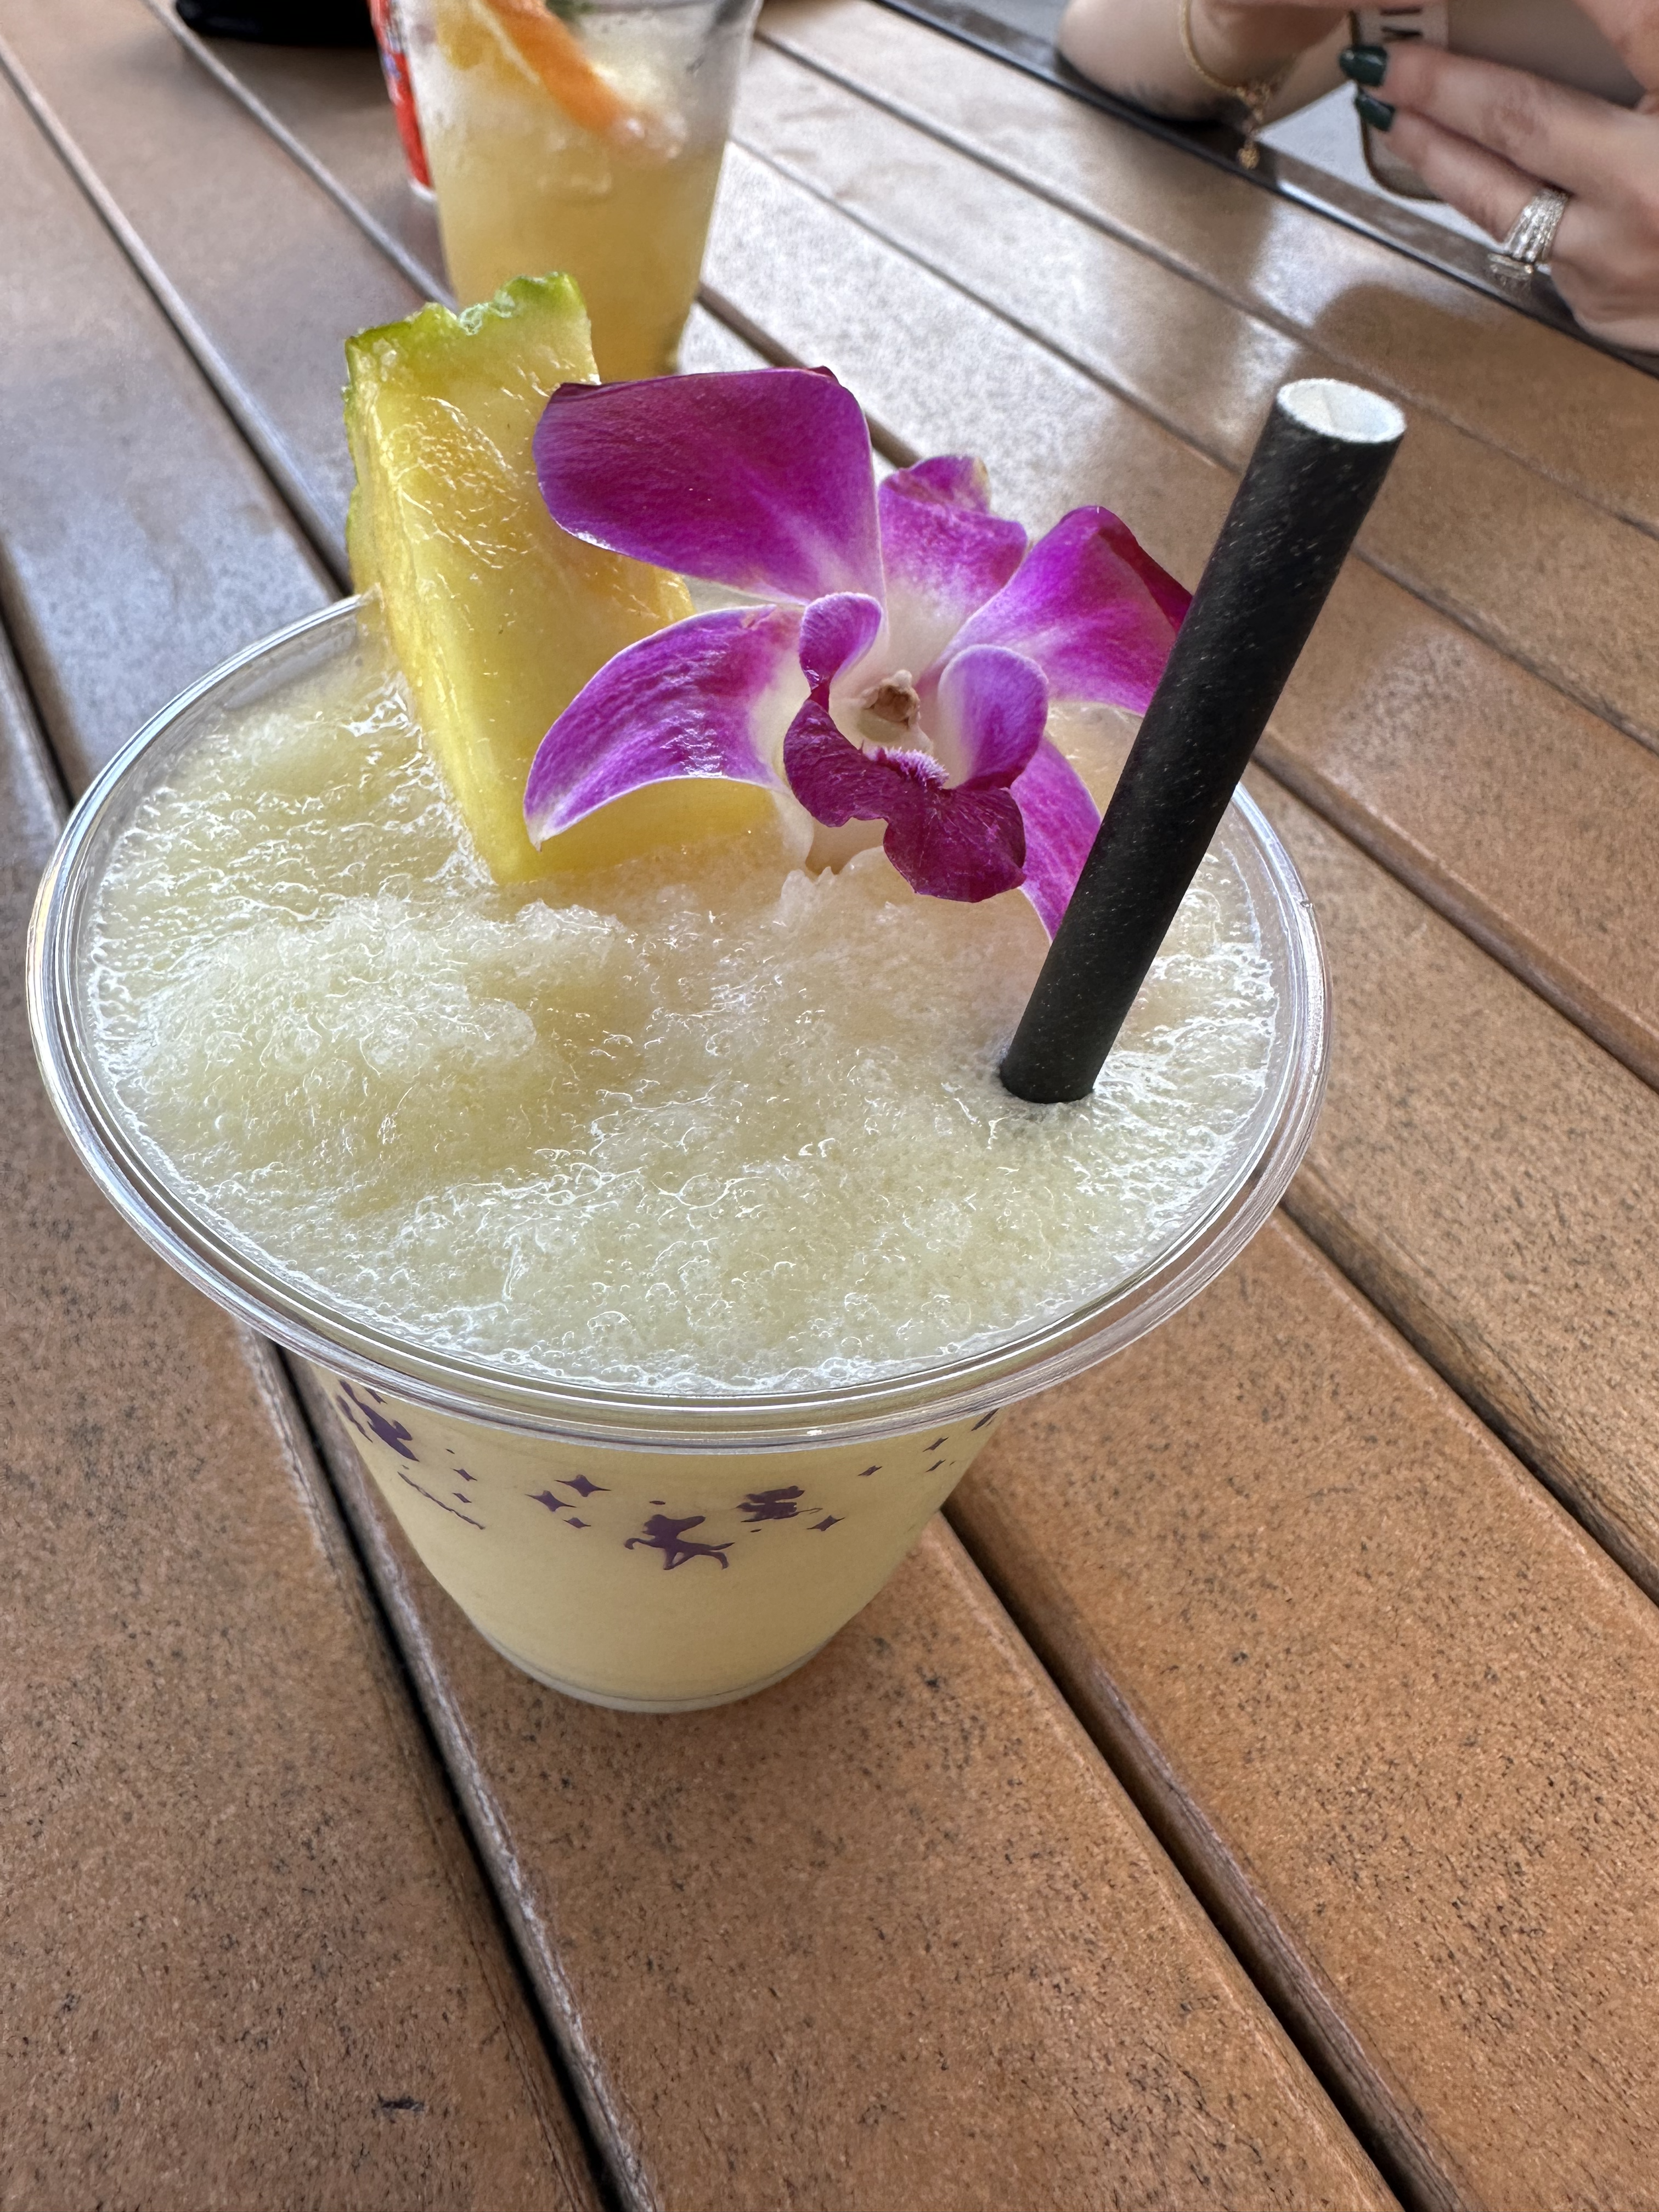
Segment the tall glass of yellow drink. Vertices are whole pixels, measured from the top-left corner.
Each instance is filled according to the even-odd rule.
[[[461,306],[487,301],[513,277],[559,269],[575,277],[587,306],[599,372],[611,381],[669,373],[696,291],[737,84],[758,0],[404,0],[409,54],[451,281]]]

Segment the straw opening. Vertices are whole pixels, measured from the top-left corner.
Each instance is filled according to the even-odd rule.
[[[1281,387],[1277,396],[1278,405],[1307,429],[1350,443],[1382,445],[1400,441],[1407,427],[1401,410],[1381,395],[1338,380],[1316,378],[1297,380]]]

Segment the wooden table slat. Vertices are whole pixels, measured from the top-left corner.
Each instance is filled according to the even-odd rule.
[[[1654,1599],[1659,1601],[1659,1380],[1654,1373],[1650,1317],[1659,1297],[1659,1097],[1289,794],[1258,775],[1254,790],[1290,848],[1319,915],[1334,981],[1333,1065],[1327,1104],[1288,1202],[1297,1220],[1552,1487]]]
[[[1261,753],[1277,773],[1631,1065],[1659,1080],[1659,758],[1365,565],[1350,559],[1275,716]],[[1229,472],[968,295],[844,220],[823,201],[736,145],[730,149],[707,268],[711,287],[799,356],[823,360],[855,389],[873,416],[915,450],[979,453],[1003,505],[1038,527],[1079,502],[1097,499],[1122,513],[1157,556],[1180,575],[1196,576],[1232,492]]]
[[[62,820],[15,667],[0,646],[0,1114],[9,1139],[0,1166],[0,1473],[7,1504],[7,1603],[0,1613],[0,2203],[392,2205],[599,2212],[599,2197],[501,1929],[324,1478],[275,1363],[139,1243],[94,1188],[59,1131],[36,1076],[23,1013],[21,946],[34,884]]]
[[[582,1706],[542,1688],[492,1654],[412,1559],[321,1390],[307,1401],[477,1832],[494,1837],[507,1904],[546,2006],[589,2090],[593,2121],[640,2204],[750,2212],[784,2203],[928,2212],[1000,2212],[1015,2203],[1081,2212],[1110,2203],[1183,2212],[1197,2197],[1260,2211],[1382,2206],[1392,2200],[977,1577],[937,1522],[890,1586],[805,1670],[757,1698],[707,1713],[641,1717]]]
[[[343,333],[410,313],[422,297],[342,209],[202,70],[139,0],[62,0],[51,9],[12,8],[0,14],[7,48],[41,116],[106,208],[118,210],[122,240],[254,448],[343,585],[345,507],[353,477],[340,422]]]
[[[203,38],[185,26],[167,0],[143,0],[143,3],[198,68],[210,76],[332,196],[423,296],[445,297],[445,277],[434,204],[411,189],[392,118],[380,63],[372,49],[269,46],[258,41]]]
[[[5,733],[0,753],[0,832],[5,842],[3,872],[0,874],[0,894],[33,896],[44,864],[56,842],[66,811],[57,767],[42,736],[21,674],[3,631],[0,631],[0,730]]]
[[[1659,2203],[1651,2140],[1659,2069],[1659,1613],[1291,1228],[1276,1224],[1195,1304],[1114,1364],[1012,1413],[955,1496],[951,1516],[1183,1860],[1239,1950],[1346,2084],[1419,2203],[1504,2212],[1642,2212]]]
[[[870,228],[1004,315],[1234,471],[1242,470],[1278,385],[1293,377],[1342,375],[1346,367],[1080,217],[1071,215],[771,48],[761,48],[747,76],[737,126],[742,143]],[[1659,649],[1640,610],[1659,602],[1659,541],[1420,407],[1408,407],[1409,434],[1358,545],[1375,566],[1650,747],[1659,747]]]
[[[6,436],[0,440],[0,605],[67,780],[78,789],[149,713],[230,652],[327,601],[334,588],[214,394],[50,145],[0,77],[0,197],[9,216],[0,233],[0,344],[10,362]]]
[[[1658,725],[1649,648],[1631,623],[1580,624],[1581,605],[1652,565],[1659,468],[1598,441],[1652,438],[1651,382],[862,1],[775,0],[733,153],[710,267],[729,325],[700,316],[686,348],[696,367],[828,358],[870,405],[896,452],[974,447],[1036,524],[1093,495],[1119,505],[1179,571],[1201,559],[1267,390],[1284,374],[1336,362],[1412,399],[1420,411],[1406,465],[1271,733],[1262,784],[1325,920],[1338,991],[1330,1108],[1291,1202],[1301,1220],[1651,1589],[1659,1590],[1659,1478],[1640,1316],[1652,1304],[1659,759],[1609,726]],[[1110,1368],[1018,1413],[960,1497],[957,1518],[1038,1649],[1413,2204],[1526,2211],[1655,2205],[1658,1614],[1298,1234],[1281,1221],[1195,1308]],[[587,2112],[631,2205],[1382,2204],[1389,2200],[1302,2063],[1085,1740],[972,1566],[937,1528],[890,1589],[802,1675],[745,1706],[653,1721],[580,1708],[498,1662],[413,1564],[325,1406],[313,1408],[363,1553]],[[367,2202],[592,2202],[576,2136],[433,1759],[325,1490],[270,1360],[159,1273],[70,1170],[32,1093],[13,1159],[23,1176],[12,1295],[39,1370],[3,1384],[25,1417],[40,1601],[9,1632],[33,1729],[22,1793],[43,1833],[131,1808],[140,1872],[163,1901],[204,1866],[161,1937],[130,1935],[64,2026],[51,1978],[114,1893],[109,1855],[62,1846],[85,1911],[1,1901],[14,2015],[88,2079],[113,2056],[125,2116],[88,2118],[25,2072],[36,2177],[79,2158],[115,2196],[180,2160],[225,2194],[333,2202],[325,2185],[358,2158]],[[0,589],[73,782],[153,703],[173,659],[244,621],[164,687],[273,625],[284,557],[303,611],[329,588],[226,410],[337,561],[343,452],[332,395],[345,331],[406,304],[430,267],[430,218],[404,194],[372,59],[220,49],[312,165],[297,161],[170,33],[161,0],[0,1],[41,112],[164,305],[171,330],[34,130],[0,146],[37,238],[0,244],[39,455],[0,454]],[[211,2036],[204,2078],[276,2115],[207,2146],[142,2064],[120,1977],[186,1969],[183,2023],[252,2018],[323,1939],[331,1979],[291,1999],[270,2046],[315,2052],[343,2034],[313,2142],[301,2143],[273,2060]],[[21,846],[0,875],[18,897],[56,814],[24,707],[4,681]],[[352,2150],[376,2054],[435,2084],[416,2133],[394,2094]],[[285,1891],[269,1837],[309,1833],[312,1890]],[[88,417],[60,516],[41,495],[70,424]],[[264,326],[249,319],[250,234],[270,234]],[[203,545],[223,549],[205,621],[188,593]],[[208,1970],[204,1929],[270,1928]],[[94,1376],[59,1311],[114,1354]],[[118,553],[91,529],[112,482]]]
[[[1316,212],[1262,191],[1018,71],[993,64],[948,37],[869,0],[769,0],[760,37],[1008,174],[1034,191],[1103,227],[1404,398],[1427,408],[1650,531],[1659,530],[1659,381]]]

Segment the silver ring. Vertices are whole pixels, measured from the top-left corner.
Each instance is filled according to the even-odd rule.
[[[1537,269],[1548,263],[1556,234],[1569,204],[1570,195],[1556,186],[1545,185],[1526,204],[1500,246],[1491,250],[1489,258],[1501,274],[1530,277]]]

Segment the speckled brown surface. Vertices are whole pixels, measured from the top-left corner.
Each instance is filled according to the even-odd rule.
[[[1198,447],[1241,470],[1279,384],[1291,378],[1346,374],[1346,367],[1070,210],[1060,209],[774,49],[762,48],[746,78],[737,130],[742,142],[1109,384]],[[1358,541],[1363,552],[1411,588],[1659,747],[1659,655],[1638,610],[1659,598],[1659,546],[1650,535],[1559,486],[1487,441],[1412,406],[1409,434]]]
[[[1659,431],[1659,398],[1650,380],[1386,255],[1403,303],[1424,297],[1491,371],[1486,409],[1466,435],[1423,408],[1367,541],[1382,564],[1567,688],[1571,699],[1385,578],[1351,568],[1264,751],[1285,778],[1645,1074],[1659,1073],[1659,762],[1575,701],[1588,701],[1651,735],[1659,729],[1659,663],[1641,617],[1651,540],[1509,458],[1518,417],[1504,380],[1505,349],[1535,347],[1564,423],[1594,386],[1612,425]],[[1306,329],[1264,301],[1218,296],[1217,269],[1190,261],[1197,283],[1102,230],[1134,226],[1104,195],[1131,191],[1122,128],[860,0],[784,0],[768,32],[844,67],[849,22],[866,56],[927,52],[945,122],[964,61],[993,100],[1053,100],[1088,125],[1074,214],[1041,200],[773,52],[762,52],[741,130],[836,201],[829,207],[736,154],[716,228],[710,271],[722,293],[754,321],[849,375],[880,418],[916,445],[971,444],[989,458],[1000,495],[1037,521],[1081,496],[1121,504],[1171,566],[1195,574],[1231,486],[1206,452],[1238,461],[1274,380],[1316,366]],[[407,290],[339,212],[188,59],[138,0],[75,0],[71,19],[16,9],[11,33],[53,109],[225,363],[247,419],[262,422],[319,503],[337,505],[341,454],[333,402],[317,399],[314,374],[353,320],[393,313]],[[1359,283],[1381,249],[1177,156],[1191,248],[1227,222],[1273,221]],[[303,311],[246,310],[243,206],[267,205],[278,234],[328,264],[331,291],[309,287]],[[166,149],[131,127],[126,78],[168,117],[168,143],[202,136],[222,185],[211,211],[181,219]],[[843,220],[842,204],[905,241],[1135,398],[1134,407]],[[50,609],[74,571],[48,550],[39,599]],[[1529,836],[1540,813],[1559,826],[1546,849]],[[1129,132],[1129,147],[1167,161],[1170,150]],[[890,342],[896,326],[922,339],[901,358]],[[1475,327],[1456,323],[1460,297],[1479,307]]]
[[[1290,1226],[1278,1222],[1195,1304],[1144,1344],[1075,1384],[1013,1412],[960,1488],[953,1513],[1078,1705],[1141,1782],[1248,1954],[1311,2023],[1428,2202],[1522,2212],[1638,2212],[1659,2202],[1659,1613]]]
[[[206,337],[218,386],[284,497],[344,575],[344,510],[353,479],[340,408],[345,336],[414,313],[425,297],[314,180],[211,79],[143,0],[52,0],[52,5],[0,7],[0,28],[33,95],[116,207],[130,237]],[[268,619],[250,637],[277,626]]]
[[[0,440],[0,606],[69,779],[78,788],[148,714],[224,656],[329,600],[335,591],[216,398],[118,246],[2,76],[0,82],[0,355],[6,361],[6,433]]]
[[[359,211],[358,221],[393,242],[405,273],[416,272],[427,297],[445,297],[447,289],[434,204],[411,191],[377,53],[371,51],[279,46],[249,41],[219,41],[211,49],[215,59],[241,89],[299,143],[325,173],[334,191]],[[228,131],[223,142],[226,159],[240,163],[241,153]],[[216,243],[221,233],[217,221],[202,226],[201,238]]]
[[[60,1137],[36,1073],[22,1014],[22,939],[35,879],[56,836],[57,805],[9,661],[0,658],[0,1445],[4,1590],[0,1640],[0,2204],[25,2212],[98,2205],[169,2212],[248,2205],[387,2212],[529,2206],[572,2212],[594,2205],[585,2160],[495,1917],[323,1480],[270,1363],[121,1226]]]
[[[1276,714],[1261,756],[1276,772],[1639,1070],[1659,1079],[1659,757],[1374,568],[1350,559]],[[1195,578],[1232,494],[1233,477],[1218,463],[968,295],[849,222],[834,207],[737,147],[730,153],[707,269],[714,289],[797,353],[825,362],[854,386],[874,416],[917,451],[973,450],[988,461],[996,497],[1036,527],[1078,502],[1097,499],[1121,512],[1158,558],[1182,577]],[[1634,666],[1652,665],[1637,590],[1606,616]],[[913,349],[894,346],[896,329],[914,334]],[[1631,383],[1650,381],[1615,362]]]
[[[325,1433],[476,1824],[494,1837],[548,2008],[581,2055],[598,2120],[642,2200],[681,2212],[758,2212],[780,2204],[843,2212],[988,2212],[1227,2205],[1241,2212],[1380,2205],[1390,2200],[972,1570],[937,1523],[887,1591],[799,1674],[753,1700],[703,1714],[639,1717],[584,1707],[543,1689],[495,1656],[416,1564],[362,1478],[349,1440],[325,1411]]]
[[[1313,2026],[1423,2203],[1637,2209],[1654,2199],[1653,1613],[1374,1318],[1282,1227],[1163,1340],[1019,1419],[970,1498],[975,1528],[1290,2013]],[[1317,349],[1426,410],[1367,544],[1419,594],[1351,572],[1270,743],[1279,773],[1638,1065],[1659,1069],[1654,759],[1482,637],[1652,733],[1651,645],[1607,588],[1650,559],[1615,515],[1659,522],[1659,397],[1653,383],[860,0],[781,0],[767,32],[869,90],[882,117],[769,57],[768,152],[952,270],[999,317],[740,152],[715,237],[721,289],[779,344],[842,368],[886,424],[919,447],[980,446],[1005,496],[1039,522],[1079,497],[1117,499],[1174,567],[1201,560],[1265,390]],[[307,1452],[226,1330],[130,1243],[26,1110],[9,1113],[21,1225],[0,1316],[25,1315],[4,1468],[28,1517],[6,1638],[9,1863],[46,1870],[0,1900],[0,2202],[436,2204],[554,2203],[569,2138],[500,1935]],[[635,2200],[678,2212],[757,2209],[1382,2203],[1347,2137],[975,1578],[940,1535],[813,1668],[748,1708],[670,1722],[573,1708],[497,1662],[365,1512],[376,1570],[532,1966]],[[1656,1525],[1645,1385],[1650,1095],[1365,859],[1280,798],[1332,927],[1343,1034],[1330,1115],[1297,1204],[1627,1552]],[[21,122],[0,147],[10,283],[0,317],[30,435],[0,455],[0,582],[74,781],[173,685],[329,589],[265,479],[98,220]],[[0,0],[76,138],[268,451],[325,506],[338,447],[316,366],[392,295],[326,201],[189,73],[140,0]],[[907,103],[1050,196],[1034,202],[890,119]],[[181,221],[197,130],[223,190]],[[246,257],[246,210],[264,191],[278,255]]]
[[[1255,792],[1286,841],[1316,902],[1334,976],[1334,1011],[1331,1091],[1290,1204],[1297,1218],[1571,1504],[1655,1597],[1659,1597],[1659,1390],[1651,1327],[1659,1279],[1659,1097],[1292,798],[1258,775]]]
[[[837,76],[882,105],[909,116],[1296,337],[1310,339],[1364,378],[1376,379],[1622,514],[1659,528],[1659,383],[1334,222],[1256,188],[1040,82],[867,0],[770,0],[760,34]]]

